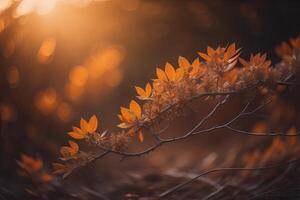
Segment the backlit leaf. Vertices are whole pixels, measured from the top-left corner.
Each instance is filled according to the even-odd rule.
[[[185,57],[179,56],[178,61],[179,67],[183,68],[183,69],[187,70],[191,65],[187,59]]]
[[[80,123],[80,127],[82,131],[87,132],[88,132],[88,127],[89,129],[88,123],[85,119],[81,118]]]
[[[131,122],[135,120],[135,116],[133,114],[129,109],[122,107],[121,106],[121,111],[122,119],[123,119],[127,122]]]
[[[132,111],[139,120],[141,117],[141,109],[140,105],[135,101],[133,99],[130,103],[130,104],[129,108],[130,106],[130,111]]]
[[[85,135],[83,134],[81,134],[77,132],[71,131],[73,132],[68,132],[68,136],[69,134],[72,138],[77,139],[84,139],[85,137]]]
[[[167,75],[168,79],[173,81],[174,79],[175,81],[175,77],[176,73],[175,70],[171,64],[170,63],[166,63],[165,68],[165,74]]]
[[[159,80],[164,81],[168,81],[168,79],[165,73],[162,69],[158,68],[156,68],[156,73]]]
[[[96,116],[94,115],[89,119],[88,126],[88,132],[91,133],[95,132],[97,130],[98,124],[98,120]]]
[[[72,141],[69,141],[69,146],[70,144],[71,149],[69,149],[69,151],[71,155],[72,156],[76,154],[78,152],[79,148],[78,144]]]
[[[204,53],[198,52],[199,56],[203,58],[205,61],[209,62],[211,59],[209,56]]]

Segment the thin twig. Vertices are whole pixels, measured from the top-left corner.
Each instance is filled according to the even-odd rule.
[[[165,197],[176,191],[186,185],[191,183],[196,180],[200,177],[213,173],[217,172],[234,171],[250,171],[263,170],[275,168],[280,167],[286,165],[292,164],[297,162],[300,161],[300,158],[296,158],[298,159],[293,159],[289,161],[285,162],[281,162],[271,165],[256,167],[246,168],[248,167],[239,167],[217,168],[206,171],[201,173],[193,178],[178,185],[160,194],[159,197]]]

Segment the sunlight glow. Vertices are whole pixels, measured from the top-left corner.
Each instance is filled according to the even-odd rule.
[[[51,58],[55,50],[56,46],[56,40],[52,38],[47,38],[49,39],[44,40],[38,52],[37,58],[38,56],[38,61],[43,64],[48,63],[48,62]]]
[[[82,7],[87,6],[93,1],[106,1],[104,0],[21,0],[21,1],[17,8],[16,9],[15,13],[15,17],[19,17],[25,15],[26,15],[34,11],[35,11],[40,15],[45,15],[50,13],[55,7],[58,3],[70,4],[80,6]],[[0,3],[0,11],[4,10],[10,7],[13,1],[9,0],[1,0]],[[131,9],[136,6],[135,0],[134,2],[129,5],[129,9]]]
[[[11,0],[1,0],[0,3],[0,12],[4,10],[5,10],[11,6],[12,2]]]

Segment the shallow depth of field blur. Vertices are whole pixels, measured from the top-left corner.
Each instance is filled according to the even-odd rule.
[[[251,1],[169,0],[0,0],[0,134],[0,185],[5,184],[7,188],[17,187],[19,178],[16,172],[16,162],[21,152],[42,158],[47,166],[58,157],[59,149],[68,139],[67,133],[73,125],[77,125],[81,117],[88,118],[95,113],[99,119],[101,130],[114,128],[119,121],[116,115],[119,111],[120,106],[126,106],[135,95],[134,86],[139,85],[143,87],[155,74],[155,68],[169,62],[176,65],[178,56],[184,56],[191,60],[195,58],[197,51],[205,51],[208,45],[215,47],[235,42],[243,51],[242,55],[248,57],[251,52],[266,52],[274,62],[279,61],[274,52],[274,47],[282,41],[300,35],[300,1],[269,1],[263,0]],[[120,162],[119,158],[111,157],[101,160],[84,172],[85,177],[74,177],[78,182],[96,177],[103,178],[104,174],[112,171],[121,174],[128,169],[133,170],[137,168],[144,170],[155,167],[160,168],[176,167],[181,168],[192,166],[196,169],[201,165],[197,161],[206,157],[207,161],[221,155],[217,149],[226,149],[244,138],[234,137],[229,139],[221,134],[217,137],[197,137],[181,142],[164,146],[151,154],[140,158],[133,158]],[[197,114],[193,113],[186,118],[181,119],[169,130],[178,133],[187,129],[197,118]],[[206,105],[199,105],[200,110],[206,109]],[[135,148],[141,148],[139,143]]]

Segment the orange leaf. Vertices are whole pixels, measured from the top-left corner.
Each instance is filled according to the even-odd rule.
[[[135,101],[133,99],[130,103],[130,104],[129,108],[130,106],[130,111],[132,111],[135,115],[137,118],[138,119],[142,118],[141,117],[141,109],[140,105]]]
[[[136,91],[139,96],[141,97],[145,97],[146,95],[146,91],[143,91],[145,90],[138,86],[135,86]]]
[[[208,45],[207,50],[208,56],[212,56],[215,52],[215,50],[209,46]]]
[[[121,123],[117,125],[119,128],[123,128],[124,129],[129,128],[133,126],[133,124],[127,123],[123,123],[125,122]]]
[[[165,73],[162,69],[158,68],[156,68],[156,73],[159,80],[164,81],[168,81],[167,77]]]
[[[232,84],[235,83],[238,77],[238,71],[239,73],[238,69],[234,69],[230,71],[225,73],[224,75],[224,79]]]
[[[91,133],[95,132],[98,126],[98,120],[96,116],[94,115],[89,119],[88,126],[88,132]]]
[[[145,93],[146,91],[146,96],[149,97],[150,97],[152,90],[151,84],[149,83],[147,83]]]
[[[54,169],[53,174],[62,174],[66,172],[67,170],[67,166],[64,165],[59,163],[52,163],[53,169]]]
[[[136,91],[139,96],[137,96],[139,99],[144,100],[149,98],[151,94],[152,90],[152,88],[150,84],[148,83],[147,82],[145,90],[142,88],[137,86],[135,87]]]
[[[87,121],[82,118],[81,117],[80,123],[80,127],[82,131],[87,132],[88,132],[88,125]]]
[[[180,67],[186,70],[187,69],[191,66],[191,65],[187,59],[185,57],[179,56],[178,61],[179,67]]]
[[[183,68],[179,68],[176,70],[175,79],[177,81],[183,78],[184,74],[184,69]]]
[[[86,136],[77,132],[75,132],[71,131],[73,132],[68,132],[68,135],[75,139],[84,139],[85,137]]]
[[[126,120],[125,121],[130,123],[135,120],[135,117],[129,109],[122,107],[121,108],[122,119]]]
[[[192,63],[192,67],[198,67],[200,64],[199,58],[196,58]]]
[[[79,148],[78,144],[72,141],[69,141],[69,144],[71,148],[70,147],[69,151],[71,155],[72,156],[76,154],[78,152]]]
[[[175,70],[171,64],[170,63],[166,63],[165,68],[165,74],[167,75],[168,79],[173,81],[174,79],[175,81],[175,77],[176,73]]]
[[[227,49],[225,54],[224,55],[224,60],[226,61],[232,57],[235,53],[236,53],[235,48],[236,50],[235,43],[232,43]]]
[[[199,52],[198,53],[200,57],[201,57],[208,62],[211,61],[211,57],[203,53]]]
[[[64,146],[60,148],[60,152],[63,157],[69,157],[70,156],[69,147]]]
[[[35,159],[27,155],[23,154],[21,154],[22,163],[23,163],[25,167],[31,170],[32,170],[36,171],[41,169],[43,166],[43,161],[39,159]]]

